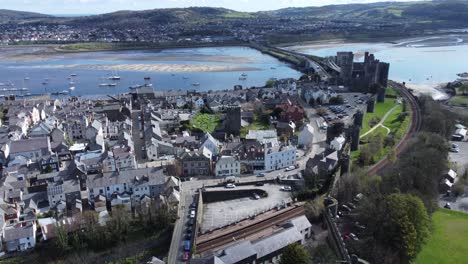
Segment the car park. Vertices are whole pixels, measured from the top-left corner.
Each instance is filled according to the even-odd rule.
[[[225,188],[232,189],[230,188],[234,188],[237,186],[235,184],[229,183],[227,184],[226,184]]]

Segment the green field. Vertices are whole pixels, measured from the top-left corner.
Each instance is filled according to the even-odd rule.
[[[448,104],[452,106],[458,106],[467,107],[468,105],[468,96],[457,95],[449,99]]]
[[[432,216],[433,229],[428,241],[419,254],[414,262],[416,264],[427,264],[432,263],[436,264],[468,263],[468,214],[460,212],[453,211],[446,209],[438,209]]]
[[[365,133],[372,128],[369,126],[369,122],[373,117],[377,117],[381,118],[396,104],[396,100],[392,99],[386,98],[384,102],[382,103],[377,103],[375,104],[374,113],[366,113],[364,117],[363,124],[363,126],[361,130],[361,135]]]
[[[220,123],[220,117],[219,115],[209,114],[203,114],[199,113],[195,115],[195,117],[190,121],[190,125],[195,128],[201,129],[204,132],[212,133],[215,129]]]

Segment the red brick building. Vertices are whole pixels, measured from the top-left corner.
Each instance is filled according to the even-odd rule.
[[[304,118],[305,111],[304,110],[298,103],[293,103],[288,99],[286,99],[283,103],[276,106],[278,108],[282,109],[282,113],[281,111],[280,116],[281,121],[287,122],[292,121],[297,124],[298,123]]]

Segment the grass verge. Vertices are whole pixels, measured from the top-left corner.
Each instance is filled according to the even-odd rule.
[[[433,229],[428,241],[419,254],[413,264],[439,263],[437,264],[466,263],[467,259],[468,245],[467,241],[468,235],[468,214],[446,209],[438,209],[432,216]]]

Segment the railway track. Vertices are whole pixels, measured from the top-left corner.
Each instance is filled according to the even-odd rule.
[[[406,149],[408,141],[414,136],[414,134],[421,130],[422,124],[422,120],[421,111],[419,105],[415,96],[405,87],[401,84],[389,80],[389,86],[393,88],[398,91],[405,101],[407,101],[411,109],[411,120],[410,127],[408,131],[402,139],[394,148],[397,157]],[[376,174],[391,164],[388,156],[372,166],[368,170],[368,174]]]
[[[219,248],[231,242],[241,240],[249,236],[259,232],[259,231],[284,222],[290,219],[300,215],[304,214],[304,208],[301,206],[296,206],[296,207],[285,211],[275,216],[261,221],[253,224],[246,227],[214,238],[209,240],[205,240],[201,242],[196,244],[197,252],[200,253],[214,249]]]

